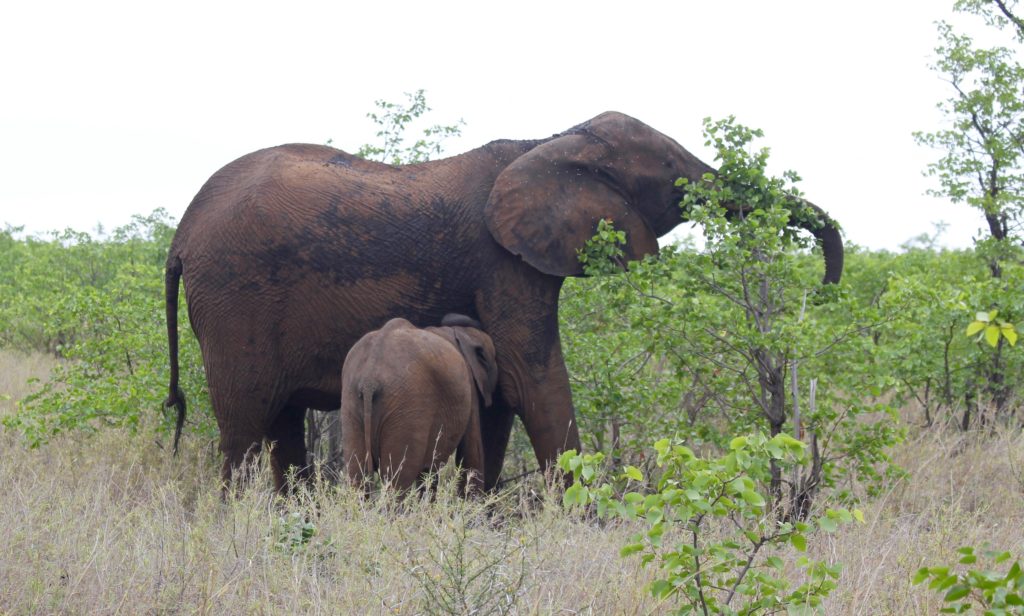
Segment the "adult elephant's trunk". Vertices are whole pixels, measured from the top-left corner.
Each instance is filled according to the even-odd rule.
[[[794,198],[786,204],[790,206],[791,214],[789,225],[798,227],[810,232],[821,245],[825,264],[825,273],[822,280],[822,284],[833,284],[838,283],[841,277],[844,265],[844,248],[838,224],[821,208],[803,199]],[[735,218],[744,215],[749,209],[726,203],[726,218]]]
[[[821,245],[825,264],[825,272],[822,282],[826,284],[834,284],[839,282],[842,274],[844,263],[844,248],[838,225],[827,213],[817,206],[805,200],[801,200],[801,205],[815,213],[811,221],[798,220],[796,224],[809,231]]]
[[[823,284],[834,284],[839,282],[842,274],[844,263],[844,249],[838,228],[833,221],[829,221],[822,228],[810,231],[821,243],[823,253],[825,261],[825,273],[823,279]]]

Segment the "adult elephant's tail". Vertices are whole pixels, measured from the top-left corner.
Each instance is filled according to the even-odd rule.
[[[164,408],[174,406],[177,411],[173,451],[177,456],[179,442],[186,414],[186,399],[179,385],[178,332],[178,324],[177,320],[179,285],[182,269],[181,259],[173,254],[168,257],[165,273],[165,302],[170,368],[169,394],[164,403]]]

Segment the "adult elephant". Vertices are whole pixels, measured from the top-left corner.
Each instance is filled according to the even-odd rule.
[[[420,326],[437,322],[447,313],[467,314],[480,321],[493,340],[500,370],[498,391],[491,411],[481,418],[487,488],[496,485],[515,414],[521,418],[541,467],[548,467],[562,450],[580,445],[558,328],[558,295],[565,277],[583,274],[575,250],[594,234],[599,219],[608,218],[627,234],[626,255],[633,260],[658,251],[656,239],[682,222],[676,177],[697,181],[713,169],[666,136],[630,116],[609,111],[551,138],[524,141],[500,140],[458,156],[421,164],[394,166],[368,161],[323,145],[285,145],[250,153],[216,172],[199,191],[182,218],[169,251],[166,269],[166,299],[171,369],[169,405],[176,405],[182,418],[185,400],[178,386],[177,305],[179,278],[183,278],[191,323],[201,347],[213,409],[219,425],[224,478],[266,439],[276,443],[271,457],[277,486],[283,487],[285,469],[305,466],[303,411],[306,407],[327,410],[337,407],[338,368],[349,349],[361,336],[397,316]],[[804,223],[821,242],[825,258],[825,283],[839,280],[844,249],[837,227],[823,211],[809,204],[819,219]]]

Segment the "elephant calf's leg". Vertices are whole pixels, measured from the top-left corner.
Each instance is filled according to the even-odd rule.
[[[483,490],[486,469],[485,464],[484,451],[481,439],[479,413],[477,409],[473,409],[468,424],[467,430],[456,450],[456,460],[462,467],[463,475],[460,479],[459,485],[460,493],[468,495],[477,494]]]

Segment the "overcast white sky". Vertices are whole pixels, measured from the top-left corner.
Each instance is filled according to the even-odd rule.
[[[949,17],[950,0],[775,1],[573,2],[458,3],[440,2],[98,2],[7,2],[0,12],[0,221],[35,231],[71,226],[83,230],[126,223],[130,215],[163,207],[179,218],[202,183],[220,167],[248,151],[288,142],[326,142],[350,151],[373,139],[374,126],[364,117],[376,98],[403,101],[403,93],[424,87],[436,123],[465,119],[463,137],[447,146],[451,155],[499,138],[539,138],[558,132],[607,110],[625,111],[670,136],[711,164],[712,154],[703,146],[701,119],[735,114],[741,123],[764,129],[776,173],[792,168],[802,174],[804,193],[842,223],[848,241],[875,248],[894,248],[941,220],[951,223],[943,242],[952,247],[968,246],[983,219],[971,210],[923,194],[932,183],[920,173],[936,155],[914,144],[911,131],[936,129],[942,120],[934,104],[949,95],[948,87],[928,67],[936,41],[934,20]]]

